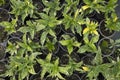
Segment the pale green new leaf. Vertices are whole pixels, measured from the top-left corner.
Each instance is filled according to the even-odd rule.
[[[72,45],[68,45],[67,47],[69,55],[70,54],[71,54],[73,50],[73,46]]]
[[[28,69],[29,73],[33,74],[37,74],[36,73],[33,66],[31,66],[29,70]]]
[[[53,54],[49,53],[46,58],[45,60],[48,62],[52,61],[51,60],[52,55]]]

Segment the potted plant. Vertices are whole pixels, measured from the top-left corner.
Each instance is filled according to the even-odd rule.
[[[41,1],[33,0],[9,0],[9,9],[1,6],[5,5],[7,0],[1,0],[0,9],[4,11],[5,16],[0,16],[0,32],[1,30],[0,36],[1,52],[3,52],[7,55],[3,58],[1,56],[1,61],[5,60],[6,64],[5,63],[6,69],[2,75],[2,72],[0,76],[4,77],[4,79],[15,80],[60,80],[68,80],[66,79],[73,80],[80,79],[93,80],[97,80],[104,79],[108,80],[112,79],[115,80],[119,80],[120,77],[119,72],[119,45],[120,41],[112,39],[114,35],[111,36],[111,32],[115,32],[120,30],[119,25],[120,27],[120,21],[115,12],[115,9],[117,0],[59,0],[39,0]],[[10,17],[9,19],[8,14]],[[110,35],[107,34],[110,33]]]

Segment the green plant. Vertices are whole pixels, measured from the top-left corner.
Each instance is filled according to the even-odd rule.
[[[90,22],[89,18],[86,18],[86,28],[83,30],[83,34],[84,38],[83,39],[85,43],[85,45],[81,46],[78,51],[79,53],[83,53],[87,51],[90,52],[95,52],[97,49],[95,45],[95,44],[99,39],[99,35],[97,30],[98,24],[97,22],[91,21]]]
[[[32,0],[22,0],[24,1],[20,0],[15,1],[17,0],[10,0],[11,4],[12,10],[10,13],[15,15],[16,18],[21,17],[23,23],[24,21],[24,20],[28,15],[33,16],[34,11],[35,7],[33,5]]]
[[[42,68],[41,74],[41,78],[42,80],[47,72],[49,73],[48,77],[49,76],[57,78],[64,80],[65,80],[60,73],[67,75],[69,75],[68,71],[69,67],[63,66],[59,66],[59,59],[54,60],[56,61],[51,62],[52,53],[51,55],[50,53],[46,56],[45,60],[41,59],[37,59],[38,63],[40,64]]]
[[[81,74],[82,70],[81,68],[83,63],[82,61],[80,62],[75,62],[71,57],[67,66],[68,68],[69,66],[69,70],[68,71],[70,75],[72,75],[74,71],[79,71]]]
[[[4,27],[6,32],[9,34],[16,32],[15,26],[16,28],[17,24],[16,26],[17,19],[14,19],[10,22],[4,21],[0,23],[0,25]]]
[[[106,17],[105,24],[106,22],[105,27],[106,27],[108,31],[109,29],[111,33],[112,30],[119,31],[120,31],[119,25],[120,25],[119,19],[117,17],[116,13],[111,13],[111,17],[107,16],[109,17]]]
[[[54,31],[54,29],[55,29],[57,25],[61,24],[61,21],[60,20],[56,20],[58,19],[54,16],[50,16],[50,17],[46,14],[44,13],[39,14],[41,15],[42,19],[38,20],[39,24],[41,24],[45,27],[41,30],[45,31],[41,34],[41,38],[40,41],[43,46],[44,44],[44,43],[48,34],[49,34],[54,37],[56,37],[56,35]]]
[[[4,21],[0,22],[0,26],[4,27],[4,31],[8,37],[6,41],[7,45],[4,45],[4,44],[5,43],[0,43],[0,44],[5,46],[5,49],[6,55],[10,55],[6,58],[8,59],[7,64],[7,69],[5,73],[6,74],[0,75],[6,77],[10,77],[10,80],[29,80],[29,77],[36,74],[36,67],[37,63],[40,67],[41,71],[39,76],[42,80],[47,77],[51,77],[57,79],[65,80],[66,75],[68,77],[75,73],[77,70],[77,73],[83,74],[83,73],[87,74],[86,78],[89,80],[96,80],[99,75],[100,74],[101,74],[108,80],[119,80],[120,76],[119,68],[120,64],[119,62],[119,58],[115,58],[119,56],[119,55],[115,53],[113,55],[114,59],[110,57],[112,56],[107,57],[107,59],[109,58],[108,62],[104,62],[103,52],[106,52],[104,47],[110,47],[110,49],[114,47],[119,51],[120,41],[120,40],[110,40],[111,46],[109,46],[108,42],[104,41],[101,45],[97,45],[102,36],[100,34],[98,29],[99,23],[101,21],[96,21],[98,20],[102,20],[96,18],[96,20],[92,19],[89,15],[94,13],[99,16],[102,12],[103,16],[106,30],[115,31],[120,31],[119,24],[120,26],[120,21],[117,16],[114,9],[117,5],[116,4],[117,0],[40,0],[43,9],[39,11],[36,6],[32,3],[37,0],[10,0],[10,6],[11,8],[9,14],[10,12],[11,17],[10,21]],[[60,61],[61,57],[62,56],[67,55],[69,59],[67,63],[63,65]],[[87,55],[93,59],[91,60],[89,65],[84,62],[84,60],[82,61]],[[71,56],[73,52],[78,55],[77,56],[79,60],[77,61],[79,62],[74,61],[73,57],[76,56],[76,55]],[[59,31],[58,35],[56,30],[58,27],[63,28]],[[22,34],[20,37],[16,36],[18,32]],[[59,52],[57,53],[55,52],[57,47],[58,49],[59,47]],[[4,4],[3,0],[0,1],[0,5]],[[64,48],[67,49],[66,54]],[[16,38],[19,40],[14,40],[14,38]],[[60,43],[62,46],[57,45]],[[54,54],[55,56],[56,59],[54,59]],[[82,54],[77,54],[80,53]],[[91,56],[92,53],[92,57]]]
[[[36,74],[35,70],[34,72],[34,67],[33,67],[35,63],[35,59],[37,55],[42,54],[40,53],[32,53],[31,55],[19,56],[18,55],[14,56],[10,56],[10,61],[8,66],[7,64],[7,72],[3,75],[11,77],[10,78],[10,80],[16,80],[16,76],[18,80],[22,80],[26,78],[26,80],[30,79],[28,78],[29,76],[29,74]]]
[[[99,11],[104,12],[105,1],[103,0],[98,0],[100,1],[96,0],[90,0],[92,1],[88,0],[83,0],[85,4],[86,5],[83,5],[80,11],[81,13],[83,10],[83,15],[85,12],[86,15],[92,13],[94,11],[98,12],[99,13],[101,12]]]
[[[67,35],[62,35],[62,36],[64,40],[60,40],[59,42],[64,46],[66,46],[69,54],[71,54],[73,51],[74,46],[75,47],[79,47],[81,43],[79,43],[79,42],[75,40],[75,37],[71,38],[70,36],[66,34]]]

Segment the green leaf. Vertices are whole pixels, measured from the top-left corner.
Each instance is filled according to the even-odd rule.
[[[69,45],[70,41],[71,40],[63,40],[59,41],[63,46]]]
[[[34,38],[35,32],[33,29],[30,33],[32,40]]]
[[[33,74],[37,74],[36,73],[33,66],[31,66],[29,70],[29,73]]]
[[[12,42],[8,42],[8,48],[7,46],[6,52],[10,52],[11,55],[17,54],[17,50],[16,45],[11,43]]]
[[[56,59],[54,64],[57,68],[59,64],[59,59]]]
[[[41,72],[41,79],[43,79],[45,74],[47,71],[46,67],[45,69],[44,67]]]
[[[84,53],[89,50],[89,47],[86,45],[82,45],[84,46],[81,46],[77,52],[82,53]]]
[[[26,33],[32,31],[28,28],[30,27],[22,26],[24,27],[21,27],[17,30],[24,33]]]
[[[41,44],[44,45],[48,32],[43,32],[40,39]]]
[[[22,38],[24,43],[27,44],[26,35],[27,37],[26,32],[23,36],[23,38]]]
[[[37,59],[37,61],[40,65],[41,64],[42,67],[45,63],[45,61],[41,59]]]
[[[17,42],[17,44],[23,48],[27,49],[27,50],[32,52],[33,50],[29,45],[21,42]]]
[[[91,40],[90,39],[90,43],[94,43],[98,42],[99,38],[99,36],[93,36]]]
[[[56,37],[55,33],[51,28],[49,31],[49,34],[55,37]]]
[[[64,74],[69,75],[69,74],[68,70],[72,67],[65,67],[67,66],[63,67],[60,67],[59,65],[59,71]]]
[[[24,79],[27,75],[28,77],[28,70],[27,69],[23,69],[20,73],[19,76],[20,74],[21,79]]]
[[[40,31],[44,29],[45,29],[45,25],[40,24],[38,23],[36,27],[36,31]]]
[[[46,19],[47,20],[49,18],[47,14],[43,13],[40,13],[40,15],[42,19]]]
[[[49,62],[51,61],[52,54],[50,53],[49,53],[46,58],[46,61]]]
[[[31,55],[31,57],[35,57],[34,58],[38,55],[41,55],[43,53],[39,52],[33,52]]]
[[[75,27],[77,32],[77,33],[81,35],[82,30],[82,26],[78,25],[80,26]]]
[[[0,6],[6,3],[5,2],[4,0],[0,0]]]
[[[70,54],[71,54],[73,50],[73,46],[69,45],[67,47],[69,55]]]
[[[80,43],[77,41],[76,40],[73,44],[73,46],[74,46],[78,47],[82,44]]]
[[[93,61],[93,64],[97,64],[97,65],[102,63],[103,62],[102,57],[102,55],[100,47],[99,46],[97,52],[96,50],[96,55]]]
[[[59,79],[66,80],[60,75],[62,74],[58,73],[56,75]]]

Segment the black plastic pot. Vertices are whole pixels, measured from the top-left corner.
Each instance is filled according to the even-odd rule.
[[[14,37],[12,38],[16,37],[21,38],[23,35],[23,33],[16,31],[18,32],[10,34],[10,37]]]
[[[70,33],[71,34],[72,33],[71,29],[65,29],[63,25],[62,24],[61,29],[64,33]]]
[[[45,80],[56,80],[56,78],[48,77],[47,76]]]
[[[0,74],[1,74],[5,73],[6,69],[5,63],[1,61],[0,62]],[[3,77],[4,77],[4,76],[3,75]]]
[[[116,8],[115,9],[117,15],[120,19],[120,0],[118,0],[117,4],[118,4]]]
[[[115,32],[114,36],[111,37],[113,40],[120,39],[120,31],[116,31],[118,32]]]
[[[91,65],[93,60],[95,56],[93,54],[87,53],[89,54],[85,53],[87,54],[80,59],[82,60],[84,64],[89,65]]]
[[[108,29],[106,29],[105,24],[105,20],[102,20],[99,25],[99,31],[102,36],[107,38],[108,36],[109,38],[114,36],[115,35],[115,31],[111,31]]]
[[[40,76],[40,72],[42,71],[40,71],[36,74],[31,76],[30,79],[31,80],[41,80]],[[46,79],[41,79],[44,80]]]
[[[6,54],[5,53],[5,47],[1,42],[0,45],[0,60],[4,58]]]
[[[42,1],[34,0],[33,0],[33,4],[37,7],[37,11],[40,12],[43,10],[44,6],[42,3]]]
[[[6,41],[7,41],[8,37],[7,33],[5,32],[3,27],[1,25],[0,27],[0,43],[2,43]]]
[[[115,50],[115,46],[111,44],[113,43],[109,42],[112,40],[109,38],[102,38],[100,41],[99,39],[98,46],[100,46],[101,50],[103,56],[105,57],[109,56],[113,54]]]
[[[99,13],[94,14],[96,15],[97,19],[102,20],[104,19],[104,13],[101,12]]]
[[[80,58],[78,54],[74,52],[72,53],[71,53],[70,57],[76,62],[80,62]]]
[[[12,37],[8,39],[11,43],[21,42],[22,40],[18,37]]]
[[[59,25],[55,28],[56,36],[58,36],[60,34],[62,29],[61,30],[61,25]]]
[[[61,65],[65,65],[69,63],[69,55],[65,54],[67,55],[62,55],[62,57],[60,59],[60,63]]]
[[[5,4],[1,5],[0,8],[3,8],[9,10],[10,8],[10,0],[4,0],[5,2]]]
[[[66,78],[66,80],[80,80],[82,79],[78,76],[80,75],[74,74],[72,74],[72,75]]]
[[[10,20],[10,16],[9,11],[3,8],[0,8],[0,22],[5,21],[9,21]],[[2,26],[2,25],[1,24],[1,26]]]

